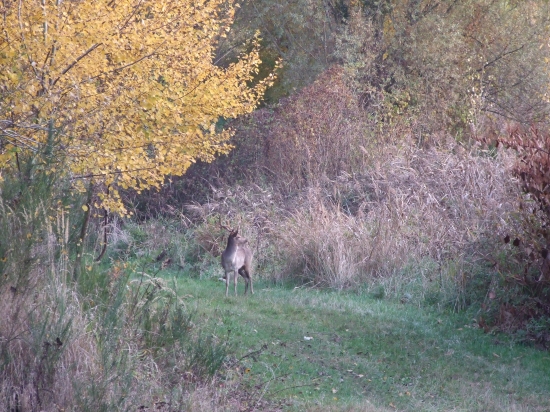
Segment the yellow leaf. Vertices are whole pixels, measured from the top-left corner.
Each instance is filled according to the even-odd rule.
[[[260,65],[260,40],[258,35],[251,41],[249,50],[229,67],[223,68],[213,63],[219,34],[230,32],[237,3],[232,5],[224,0],[209,0],[196,9],[189,1],[158,0],[148,3],[148,13],[142,13],[134,0],[117,0],[116,7],[106,8],[104,2],[49,2],[28,1],[18,2],[17,11],[3,15],[2,36],[11,40],[10,44],[0,51],[1,81],[8,90],[0,108],[0,119],[25,119],[39,107],[40,111],[35,120],[39,127],[23,129],[21,139],[41,145],[47,142],[47,126],[49,119],[56,118],[57,123],[69,125],[71,133],[60,136],[58,149],[64,152],[67,164],[55,168],[70,176],[93,176],[93,185],[109,188],[109,192],[98,193],[97,208],[108,208],[111,213],[127,214],[116,188],[132,188],[139,191],[159,186],[168,174],[181,175],[197,158],[213,160],[214,155],[230,151],[230,145],[223,145],[230,136],[230,132],[220,132],[209,126],[221,118],[233,118],[252,111],[275,76],[249,86]],[[0,156],[1,173],[15,172],[16,163],[12,161],[13,155],[3,152]],[[75,190],[85,193],[87,185],[81,179],[74,183]],[[172,152],[158,151],[162,147],[170,147]],[[176,158],[176,152],[186,155]],[[49,23],[43,24],[46,15]]]

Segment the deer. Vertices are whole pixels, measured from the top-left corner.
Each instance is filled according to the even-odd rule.
[[[232,229],[222,224],[220,216],[220,227],[230,232],[228,237],[227,246],[221,256],[221,263],[224,270],[224,275],[226,287],[225,294],[227,298],[231,273],[233,274],[235,296],[237,296],[237,273],[241,275],[245,281],[245,295],[247,294],[250,283],[251,294],[254,294],[251,275],[252,259],[252,252],[248,244],[248,240],[238,234],[240,228]]]

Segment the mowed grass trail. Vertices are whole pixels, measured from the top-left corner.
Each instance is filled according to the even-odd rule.
[[[240,381],[239,386],[251,404],[260,399],[269,399],[285,410],[335,410],[462,411],[550,411],[550,354],[531,347],[515,344],[504,337],[483,333],[469,316],[442,312],[386,300],[377,300],[364,295],[275,286],[256,282],[254,296],[243,296],[243,284],[240,278],[239,296],[226,298],[223,282],[211,279],[202,280],[178,277],[178,292],[188,307],[197,311],[197,320],[221,340],[228,340],[234,348],[236,360],[226,378]]]

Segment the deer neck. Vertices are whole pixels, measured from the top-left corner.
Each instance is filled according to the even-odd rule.
[[[238,246],[238,242],[237,241],[236,236],[229,236],[226,250],[230,252],[231,253],[235,252]]]

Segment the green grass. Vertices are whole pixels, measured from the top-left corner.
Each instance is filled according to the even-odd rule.
[[[179,293],[189,308],[196,308],[199,318],[206,330],[221,339],[228,339],[235,349],[235,357],[224,374],[227,381],[239,379],[239,387],[251,404],[260,399],[267,399],[289,410],[320,409],[347,410],[457,411],[550,411],[550,354],[536,349],[515,344],[505,337],[484,334],[466,314],[447,313],[386,300],[376,300],[366,295],[299,289],[256,282],[255,295],[244,298],[242,278],[238,297],[225,298],[223,282],[212,279],[192,279],[181,275],[177,280]]]

